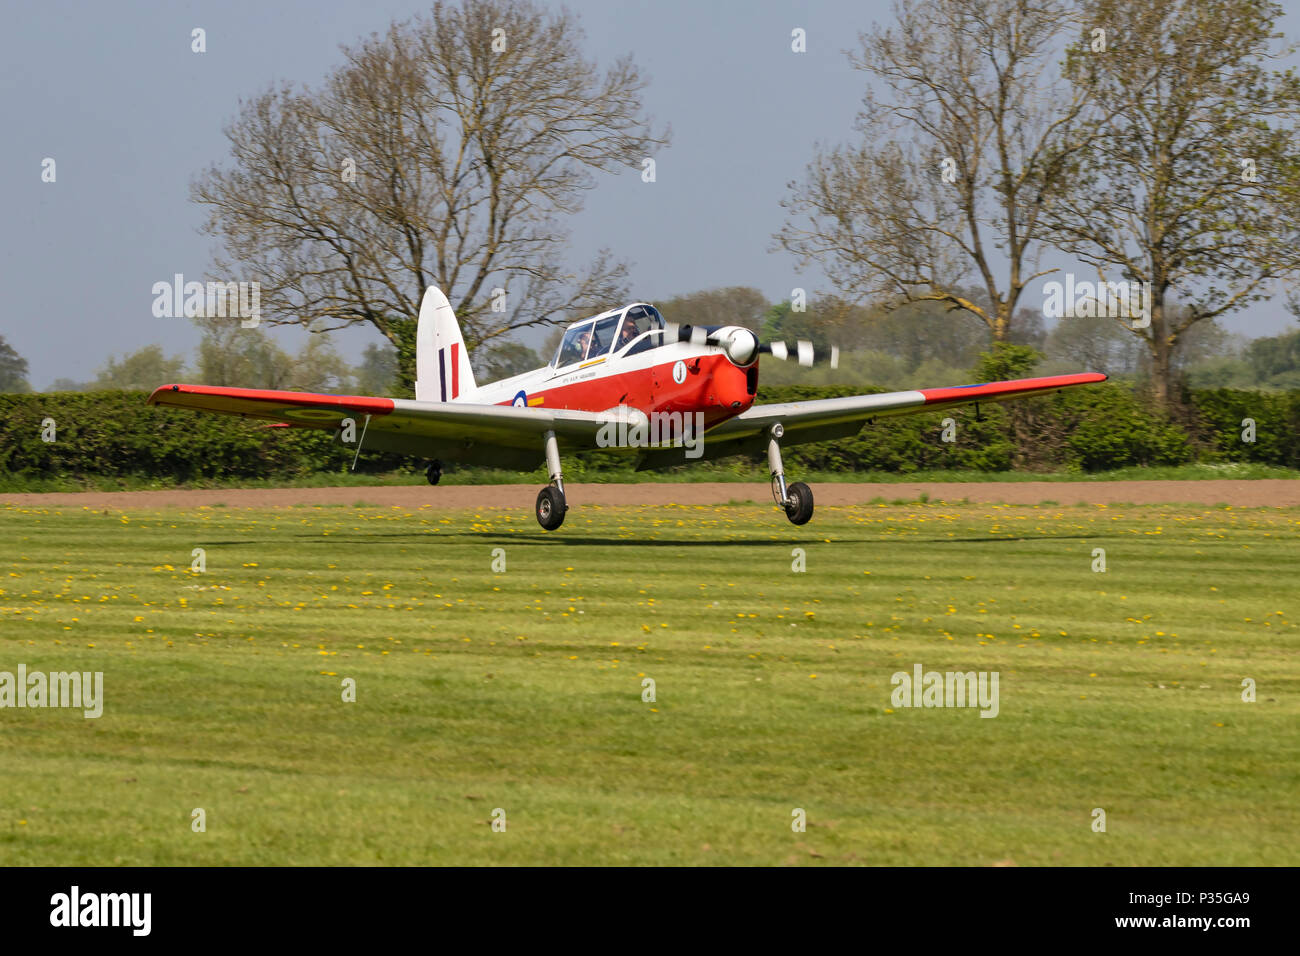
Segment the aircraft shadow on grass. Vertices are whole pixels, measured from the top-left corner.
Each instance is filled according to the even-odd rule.
[[[1132,536],[1118,532],[1103,532],[1101,533],[1086,533],[1059,535],[1021,536],[1006,536],[994,535],[986,537],[912,539],[910,540],[941,544],[950,543],[958,544],[967,543],[1016,542],[1051,541],[1058,540],[1087,540],[1110,539]]]
[[[763,538],[722,538],[658,539],[561,535],[541,537],[525,537],[488,532],[390,532],[322,535],[307,533],[295,534],[304,543],[334,546],[343,543],[352,544],[379,540],[428,539],[479,544],[485,543],[529,547],[596,546],[671,547],[677,548],[774,545],[806,547],[819,544],[879,546],[883,543],[892,546],[915,544],[991,544],[1077,540],[1100,540],[1129,537],[1119,532],[1083,533],[1060,535],[1026,536],[989,536],[954,538],[944,537],[855,538],[837,537],[828,542],[822,539],[808,540],[797,537],[785,539]],[[241,541],[222,544],[272,544],[272,542]]]
[[[776,545],[807,546],[809,541],[793,538],[785,540],[773,539],[725,539],[719,538],[661,539],[589,537],[567,535],[542,538],[527,538],[483,532],[397,532],[391,533],[349,535],[332,534],[327,537],[316,535],[297,535],[310,540],[303,543],[316,544],[359,543],[377,540],[420,539],[480,545],[484,543],[525,547],[558,547],[566,545],[596,546],[675,547],[679,548],[702,547]],[[835,539],[834,544],[869,544],[870,539]],[[245,544],[258,542],[239,542]]]

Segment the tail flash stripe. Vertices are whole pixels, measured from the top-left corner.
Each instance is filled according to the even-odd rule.
[[[453,342],[451,346],[451,355],[452,399],[457,398],[459,393],[459,343]]]
[[[445,362],[446,350],[438,349],[439,372],[440,401],[446,402],[447,398],[445,368]]]

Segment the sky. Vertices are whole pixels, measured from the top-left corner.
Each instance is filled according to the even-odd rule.
[[[29,363],[32,386],[44,389],[57,377],[86,381],[109,359],[153,343],[191,359],[199,335],[188,319],[154,317],[152,285],[180,274],[199,281],[211,265],[214,247],[199,231],[203,211],[189,200],[189,183],[196,174],[229,154],[222,128],[240,101],[282,81],[316,86],[341,59],[338,47],[429,7],[425,0],[356,3],[339,0],[230,0],[226,2],[46,2],[5,5],[0,20],[0,275],[5,281],[0,333]],[[656,183],[643,183],[638,170],[603,177],[571,222],[573,262],[584,261],[603,245],[630,263],[633,299],[654,301],[705,288],[749,284],[777,302],[797,287],[830,292],[824,276],[772,247],[788,182],[799,177],[818,145],[850,141],[866,82],[845,56],[860,31],[891,19],[889,4],[873,0],[729,2],[568,0],[587,32],[587,51],[603,64],[626,52],[635,56],[651,80],[644,103],[656,121],[672,125],[672,145],[657,155]],[[1275,334],[1295,322],[1279,298],[1252,307],[1224,324],[1252,336]],[[353,363],[379,333],[359,329],[339,337],[340,351]],[[1300,37],[1300,0],[1287,0],[1282,27],[1288,37]],[[191,52],[191,29],[206,30],[207,52]],[[806,30],[807,53],[791,52],[791,30]],[[42,161],[56,160],[56,182],[41,182]],[[285,330],[282,343],[296,349],[304,332]]]

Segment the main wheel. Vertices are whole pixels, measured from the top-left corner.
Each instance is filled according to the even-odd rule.
[[[426,471],[426,478],[431,485],[437,485],[442,475],[441,465],[443,464],[437,460],[431,462]]]
[[[564,495],[559,489],[552,485],[541,488],[536,501],[536,516],[539,523],[545,530],[554,530],[559,528],[563,522],[567,508]]]
[[[807,523],[813,515],[814,503],[812,491],[806,483],[794,482],[787,487],[787,502],[785,509],[788,518],[794,525],[802,525]]]

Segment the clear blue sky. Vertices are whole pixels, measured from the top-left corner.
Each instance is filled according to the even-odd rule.
[[[314,85],[340,60],[338,47],[428,6],[423,1],[235,0],[221,3],[172,2],[8,4],[0,16],[0,198],[3,202],[0,265],[5,287],[0,333],[31,363],[31,383],[40,389],[58,377],[87,380],[106,359],[155,342],[189,359],[198,336],[188,320],[153,317],[151,285],[178,272],[200,280],[211,262],[210,242],[196,231],[203,216],[188,199],[188,182],[197,171],[228,154],[221,127],[245,98],[277,80]],[[672,123],[674,145],[659,156],[656,184],[643,184],[635,171],[605,179],[589,194],[586,211],[572,223],[575,255],[583,258],[606,243],[631,262],[634,296],[653,300],[713,286],[752,285],[779,301],[795,286],[823,289],[821,274],[797,274],[789,256],[769,251],[787,181],[799,176],[817,143],[848,140],[864,81],[843,54],[873,21],[890,19],[888,3],[834,0],[811,3],[570,0],[588,33],[588,50],[602,60],[633,52],[652,79],[646,103],[658,121]],[[1293,321],[1276,300],[1253,308],[1227,324],[1250,335],[1273,334]],[[339,341],[350,361],[377,334],[357,331]],[[1300,0],[1287,0],[1283,29],[1300,36]],[[790,53],[790,33],[795,26],[807,30],[808,53]],[[41,183],[40,164],[45,156],[57,159],[57,184]],[[190,30],[206,29],[208,53],[190,53]]]

